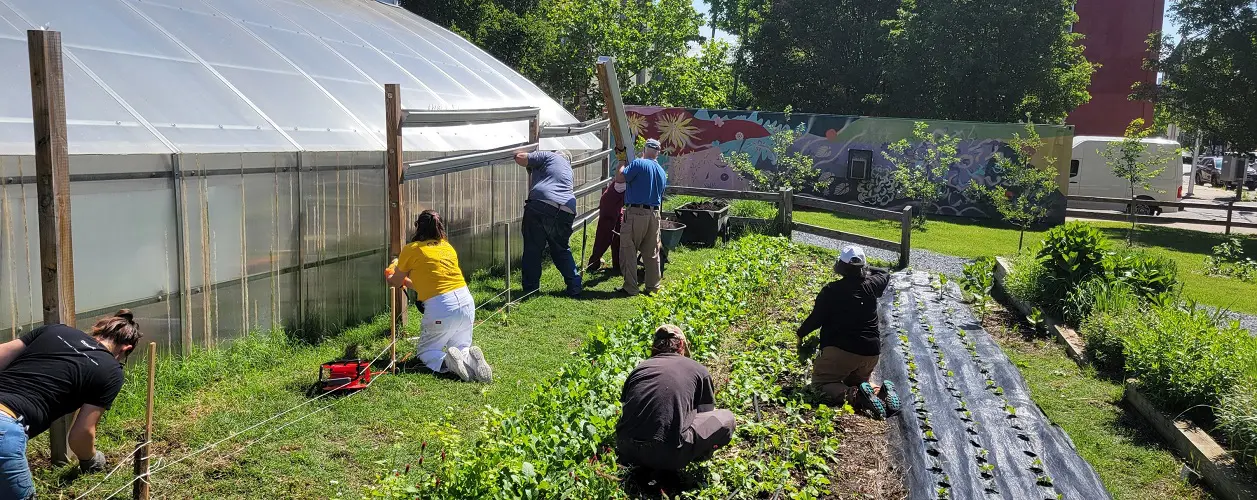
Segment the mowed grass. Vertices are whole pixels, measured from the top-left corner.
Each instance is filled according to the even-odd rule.
[[[1206,275],[1204,261],[1213,247],[1227,240],[1228,235],[1151,225],[1140,225],[1136,231],[1135,244],[1177,262],[1185,297],[1200,303],[1249,314],[1257,314],[1257,283]],[[953,218],[930,219],[925,230],[913,230],[912,247],[966,258],[1015,255],[1018,250],[1019,230],[999,226],[996,221]],[[901,229],[898,221],[876,221],[827,212],[798,211],[793,213],[794,221],[898,242]],[[1125,244],[1128,224],[1117,222],[1089,222],[1107,235],[1114,244]],[[1257,239],[1244,235],[1236,235],[1243,243],[1246,253],[1257,257]],[[1042,238],[1043,232],[1026,231],[1024,248],[1033,248]]]
[[[1026,381],[1033,399],[1050,419],[1067,433],[1077,448],[1080,455],[1091,464],[1112,496],[1118,500],[1182,500],[1211,498],[1207,493],[1181,479],[1182,462],[1163,446],[1158,436],[1148,428],[1145,422],[1122,402],[1123,385],[1096,377],[1093,369],[1083,370],[1065,355],[1063,347],[1049,340],[1028,340],[1018,334],[992,327],[988,319],[988,328]]]
[[[507,315],[500,314],[477,327],[473,337],[495,369],[495,383],[488,385],[463,383],[418,372],[383,376],[371,388],[349,396],[323,398],[181,462],[170,462],[269,418],[304,401],[321,363],[338,358],[349,343],[361,343],[360,357],[371,359],[387,345],[388,319],[383,315],[314,346],[290,342],[281,332],[255,334],[214,352],[201,352],[182,361],[164,359],[159,363],[154,452],[153,494],[162,498],[267,498],[358,497],[375,476],[416,460],[425,441],[437,447],[436,423],[446,418],[462,430],[476,430],[487,405],[505,409],[524,403],[537,385],[556,373],[591,329],[621,322],[637,314],[644,298],[619,298],[612,293],[623,283],[618,276],[588,274],[585,297],[578,301],[561,296],[562,278],[547,262],[540,294],[528,298]],[[135,448],[143,419],[145,367],[136,362],[128,369],[128,383],[100,427],[100,448],[108,455],[111,469]],[[104,473],[75,478],[74,465],[54,469],[48,464],[46,434],[30,444],[37,487],[42,498],[74,498],[103,479]],[[691,272],[716,256],[721,249],[673,250],[663,281]],[[470,284],[480,306],[477,319],[484,320],[501,307],[502,300],[487,301],[504,289],[501,276],[476,279]],[[121,495],[130,495],[131,466],[127,465],[90,496],[103,497],[122,487]],[[406,336],[418,336],[417,315],[412,308]],[[413,354],[413,344],[400,341],[399,356]],[[512,279],[518,292],[519,273]]]

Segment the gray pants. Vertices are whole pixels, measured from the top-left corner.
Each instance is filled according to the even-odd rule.
[[[698,413],[689,427],[683,430],[679,444],[675,446],[659,442],[617,437],[617,453],[621,463],[659,470],[678,471],[690,463],[708,459],[716,449],[729,443],[735,429],[734,415],[728,410],[719,409],[710,412]]]

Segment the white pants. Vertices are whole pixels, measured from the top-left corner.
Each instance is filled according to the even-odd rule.
[[[424,301],[424,314],[422,318],[420,337],[416,345],[416,355],[424,365],[435,372],[444,372],[443,362],[445,357],[444,348],[449,347],[467,348],[471,346],[475,314],[474,300],[467,287],[464,287],[439,295]]]

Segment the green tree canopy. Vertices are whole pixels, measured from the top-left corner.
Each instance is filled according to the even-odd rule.
[[[716,109],[727,107],[733,77],[730,46],[725,42],[717,40],[703,44],[700,53],[692,57],[675,57],[654,68],[651,73],[651,80],[645,84],[632,86],[622,95],[625,101],[631,103],[647,103],[652,105]]]
[[[1172,8],[1173,14],[1182,27],[1183,39],[1176,44],[1162,41],[1159,37],[1152,37],[1151,46],[1156,50],[1156,60],[1148,62],[1151,68],[1165,73],[1161,86],[1136,86],[1136,97],[1150,98],[1166,108],[1178,122],[1190,129],[1198,130],[1231,144],[1233,149],[1243,151],[1257,150],[1257,83],[1257,2],[1250,0],[1177,0]]]

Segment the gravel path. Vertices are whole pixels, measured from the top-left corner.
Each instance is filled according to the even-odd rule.
[[[920,249],[911,250],[910,267],[919,270],[926,270],[951,276],[961,276],[964,266],[969,260],[959,257],[951,256]],[[840,250],[844,246],[853,243],[796,231],[792,235],[794,241],[836,250]],[[898,253],[864,246],[867,255],[872,258],[892,262],[898,262]]]
[[[911,254],[911,268],[945,274],[956,277],[960,276],[963,271],[963,265],[970,261],[966,259],[921,249],[912,249]],[[794,241],[836,250],[840,250],[844,246],[853,243],[796,231],[792,236]],[[1242,327],[1257,335],[1257,316],[1238,312],[1228,312],[1227,316],[1240,322]],[[865,247],[866,254],[870,257],[895,263],[898,259],[898,254],[890,251]],[[1205,306],[1200,307],[1214,310],[1213,306]]]

